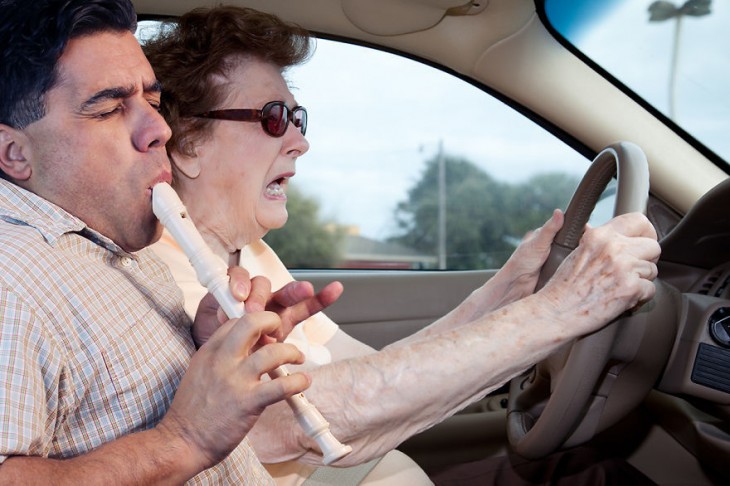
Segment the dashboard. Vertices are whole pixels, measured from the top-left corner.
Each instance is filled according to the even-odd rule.
[[[681,296],[676,325],[676,339],[658,388],[665,392],[687,396],[727,406],[730,402],[730,178],[708,192],[661,240],[662,254],[659,265],[659,279],[675,287]],[[666,323],[667,332],[672,332],[670,323]]]

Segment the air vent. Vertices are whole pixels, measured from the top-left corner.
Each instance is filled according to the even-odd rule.
[[[728,393],[730,393],[730,350],[726,350],[713,346],[701,343],[697,352],[691,378],[692,382]]]
[[[723,272],[719,271],[707,277],[702,283],[697,292],[698,293],[704,295],[709,295],[713,287],[720,278]]]
[[[725,277],[722,283],[716,290],[714,293],[715,298],[716,297],[723,297],[730,284],[730,274],[726,276]]]

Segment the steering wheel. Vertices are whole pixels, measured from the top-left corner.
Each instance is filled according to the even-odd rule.
[[[517,454],[530,459],[540,458],[563,447],[571,447],[583,443],[624,416],[637,405],[650,390],[658,376],[674,340],[674,333],[661,331],[658,323],[676,321],[673,289],[656,280],[657,291],[654,299],[635,312],[627,312],[602,329],[568,344],[524,374],[513,379],[510,384],[507,414],[507,434],[510,445]],[[614,175],[618,182],[614,216],[629,212],[646,212],[649,184],[648,164],[643,152],[637,145],[620,141],[607,147],[597,155],[575,192],[565,212],[564,225],[555,237],[548,259],[541,270],[536,290],[540,289],[570,252],[577,247],[585,226],[601,194]]]

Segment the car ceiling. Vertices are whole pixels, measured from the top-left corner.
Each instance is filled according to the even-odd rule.
[[[728,176],[701,153],[657,120],[640,105],[603,79],[555,40],[541,22],[533,0],[316,0],[228,0],[225,4],[245,6],[273,13],[313,31],[333,37],[344,37],[398,51],[438,64],[486,86],[534,112],[571,136],[594,152],[617,140],[629,140],[644,148],[650,165],[653,195],[683,214],[706,192]],[[177,16],[191,9],[221,3],[201,0],[132,0],[140,15]]]

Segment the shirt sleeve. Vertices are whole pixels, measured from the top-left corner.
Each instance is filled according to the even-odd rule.
[[[0,290],[0,463],[11,456],[47,456],[51,448],[54,434],[61,413],[62,381],[69,382],[64,375],[63,355],[33,311],[20,298],[5,289]]]

